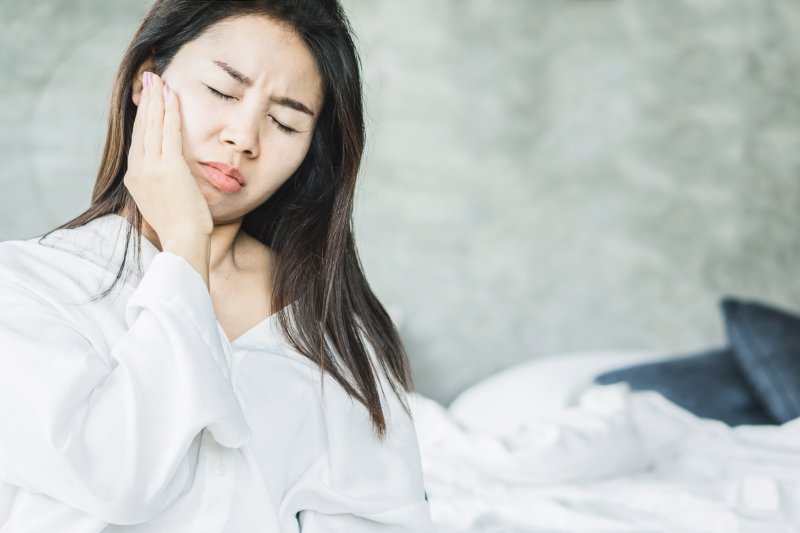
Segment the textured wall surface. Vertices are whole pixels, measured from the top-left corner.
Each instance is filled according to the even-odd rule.
[[[723,342],[716,302],[724,293],[755,298],[797,310],[800,306],[800,3],[787,0],[346,0],[363,52],[369,121],[369,144],[358,201],[356,225],[364,267],[382,301],[402,310],[404,335],[422,392],[445,402],[471,383],[514,363],[547,354],[590,349],[655,349],[685,352]],[[81,0],[22,3],[0,0],[3,85],[0,107],[0,239],[24,237],[49,229],[86,208],[103,138],[111,83],[120,54],[149,2],[142,0]]]

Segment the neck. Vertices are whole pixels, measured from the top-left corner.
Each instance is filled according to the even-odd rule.
[[[243,218],[239,218],[231,222],[227,222],[215,225],[210,237],[210,252],[209,269],[210,273],[222,273],[237,269],[237,246],[240,241],[240,231]],[[143,218],[141,235],[149,241],[161,252],[162,247],[158,236],[154,229]],[[126,207],[120,215],[131,220]]]

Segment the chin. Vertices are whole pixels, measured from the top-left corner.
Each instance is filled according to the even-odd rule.
[[[209,183],[202,183],[197,184],[200,186],[200,191],[205,199],[209,209],[213,210],[216,207],[222,204],[224,199],[223,192],[219,190]]]

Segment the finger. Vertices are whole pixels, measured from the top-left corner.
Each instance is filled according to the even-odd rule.
[[[163,92],[165,109],[164,116],[162,154],[165,157],[182,157],[182,137],[179,104],[176,93],[166,84]]]
[[[133,126],[131,137],[131,143],[129,151],[129,155],[133,155],[137,157],[141,157],[143,153],[144,124],[146,120],[146,112],[149,92],[144,85],[144,79],[145,75],[143,72],[142,77],[142,90],[140,95]]]
[[[151,85],[148,90],[149,94],[148,99],[146,119],[146,128],[144,134],[144,158],[153,160],[160,159],[163,131],[163,116],[164,110],[163,99],[161,95],[163,83],[158,75],[152,74],[151,79]]]

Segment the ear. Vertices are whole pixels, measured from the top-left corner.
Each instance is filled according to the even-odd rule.
[[[132,90],[131,97],[134,104],[138,107],[143,89],[143,83],[142,76],[145,71],[152,71],[155,64],[153,58],[148,58],[139,66],[135,77],[132,82]]]

